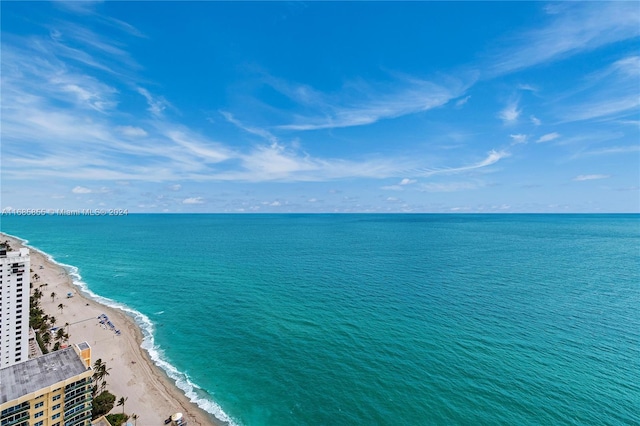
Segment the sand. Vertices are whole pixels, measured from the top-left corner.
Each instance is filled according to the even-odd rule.
[[[106,379],[108,390],[119,398],[123,396],[127,398],[124,408],[125,412],[130,415],[134,413],[138,415],[137,426],[147,426],[164,425],[164,420],[176,412],[182,412],[190,425],[208,426],[223,425],[207,413],[188,400],[184,394],[164,372],[151,361],[147,352],[141,348],[142,332],[132,319],[121,311],[101,304],[82,295],[64,268],[50,261],[40,252],[30,248],[30,266],[33,271],[31,275],[37,274],[40,279],[33,281],[33,290],[46,283],[44,287],[40,288],[44,295],[41,299],[41,307],[47,314],[56,318],[56,326],[63,326],[68,323],[69,344],[76,344],[85,341],[92,347],[92,363],[100,357],[110,370]],[[100,324],[97,317],[102,314],[106,314],[115,327],[121,331],[120,335]],[[21,242],[4,234],[0,234],[2,241],[9,240],[11,247],[15,250],[22,246]],[[115,413],[122,412],[122,406],[115,406],[111,412]],[[61,302],[64,306],[62,312],[58,307]],[[53,291],[56,295],[55,300],[50,296]],[[67,298],[69,292],[73,293],[73,297]]]

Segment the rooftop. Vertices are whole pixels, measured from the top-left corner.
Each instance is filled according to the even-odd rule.
[[[19,259],[18,262],[22,262],[28,260],[29,252],[29,248],[21,248],[18,250],[8,251],[5,246],[4,250],[0,245],[0,258],[6,259],[7,262],[15,259]]]
[[[82,360],[71,346],[70,347],[1,369],[0,370],[0,403],[4,403],[43,388],[65,380],[82,373],[87,370]]]
[[[104,416],[92,421],[92,426],[112,426],[108,422]]]

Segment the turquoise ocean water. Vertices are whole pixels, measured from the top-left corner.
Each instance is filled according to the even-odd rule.
[[[21,237],[73,269],[77,281],[95,294],[124,305],[146,331],[145,347],[193,401],[217,417],[241,425],[507,425],[640,424],[640,215],[132,215],[125,217],[2,217],[1,231]]]

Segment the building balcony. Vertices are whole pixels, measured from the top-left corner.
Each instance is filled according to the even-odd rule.
[[[7,421],[3,419],[1,422],[2,426],[16,426],[21,424],[25,421],[27,425],[28,424],[29,416],[28,408],[26,413],[25,411],[21,416],[19,416],[14,418],[14,420],[8,421]],[[12,413],[12,416],[15,416],[15,413]]]

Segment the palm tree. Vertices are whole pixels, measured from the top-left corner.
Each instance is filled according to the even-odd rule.
[[[134,413],[131,417],[133,418],[134,422],[134,426],[138,425],[137,424],[137,420],[139,417],[138,415]]]
[[[40,277],[37,273],[33,275],[33,277],[34,281],[38,281]]]
[[[97,385],[102,380],[102,388],[106,387],[106,383],[105,379],[109,374],[110,368],[107,368],[105,363],[99,358],[94,363],[93,369],[94,369],[93,379],[95,380]]]
[[[65,335],[64,329],[63,328],[59,328],[56,333],[55,340],[59,341],[64,339]]]
[[[49,316],[49,321],[52,327],[54,326],[56,322],[56,318],[52,316],[50,318]]]
[[[61,303],[58,305],[58,309],[60,309],[62,315],[63,312],[63,308],[66,306]]]
[[[100,369],[103,365],[101,358],[99,358],[95,360],[93,368],[94,370],[94,372],[100,370]]]
[[[50,345],[51,341],[51,335],[49,332],[45,332],[42,336],[42,340],[45,345],[45,347],[48,347]]]
[[[51,296],[52,300],[53,303],[55,300],[56,294],[55,292],[52,292],[50,296]]]
[[[49,328],[47,323],[43,321],[38,329],[41,335],[47,332],[48,328]]]
[[[34,290],[33,297],[35,300],[39,300],[43,295],[43,294],[39,289],[35,289],[37,290]]]
[[[118,406],[122,406],[123,408],[123,409],[122,413],[124,414],[125,403],[128,398],[129,397],[122,397],[118,400],[117,405]]]

